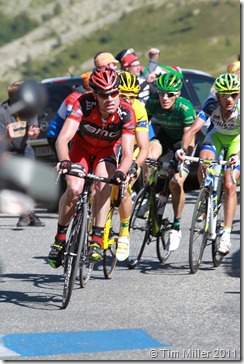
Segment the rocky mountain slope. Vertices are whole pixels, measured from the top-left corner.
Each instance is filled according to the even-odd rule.
[[[27,12],[29,16],[41,23],[37,28],[28,34],[1,47],[0,52],[1,65],[0,70],[1,81],[19,78],[16,67],[24,63],[29,59],[34,60],[40,58],[47,59],[61,52],[68,43],[86,36],[95,30],[102,29],[106,24],[116,23],[125,12],[130,12],[140,7],[149,5],[156,6],[161,5],[166,1],[162,0],[118,0],[114,1],[102,0],[63,0],[49,1],[43,0],[39,1],[33,0],[1,0],[0,5],[0,11],[13,16],[22,11]],[[61,10],[59,14],[46,21],[41,21],[46,14],[52,14],[58,3]],[[92,66],[94,60],[90,59],[80,67],[86,69]]]

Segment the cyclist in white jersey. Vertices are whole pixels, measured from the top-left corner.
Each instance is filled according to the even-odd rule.
[[[199,156],[204,159],[214,159],[218,158],[223,146],[228,146],[226,158],[230,164],[234,165],[234,176],[237,181],[240,175],[240,80],[238,76],[230,73],[225,73],[216,78],[214,85],[216,92],[216,99],[211,98],[206,101],[190,129],[184,135],[182,141],[182,149],[176,150],[176,157],[183,160],[185,155],[184,148],[187,148],[194,135],[203,127],[209,117],[211,123],[203,143],[202,149]],[[225,172],[224,179],[224,188],[225,196],[224,209],[225,213],[223,233],[221,237],[218,249],[219,253],[228,254],[231,246],[230,235],[233,221],[237,205],[236,184],[232,183],[230,166],[228,166]],[[202,178],[202,173],[199,167],[198,179],[200,183]]]

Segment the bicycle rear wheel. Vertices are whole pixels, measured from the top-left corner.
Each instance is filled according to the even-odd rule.
[[[110,279],[116,266],[117,260],[116,256],[117,242],[117,237],[119,236],[120,226],[120,217],[118,209],[114,209],[109,233],[108,245],[108,249],[104,250],[103,263],[103,270],[105,278]]]
[[[89,244],[88,240],[87,240],[83,247],[81,254],[80,262],[79,275],[80,287],[85,289],[90,279],[91,275],[93,271],[94,265],[95,263],[89,259],[88,252]]]
[[[200,191],[196,202],[192,219],[190,235],[189,248],[189,259],[190,269],[191,273],[196,273],[202,261],[203,253],[206,245],[207,239],[207,227],[208,229],[207,213],[209,197],[209,190],[206,188],[202,188]]]
[[[130,220],[130,251],[129,256],[126,260],[126,263],[129,269],[134,269],[138,264],[141,258],[147,241],[149,237],[149,230],[150,232],[149,225],[148,217],[149,209],[149,194],[145,188],[141,189],[136,198]]]
[[[214,267],[218,267],[221,264],[224,257],[224,255],[217,252],[217,247],[218,249],[221,234],[221,230],[223,230],[224,224],[224,193],[222,193],[218,206],[218,211],[216,229],[216,239],[213,241],[212,246],[212,255]]]
[[[169,195],[162,209],[163,213],[162,218],[160,217],[161,222],[160,223],[160,233],[158,237],[157,238],[156,251],[157,249],[157,256],[159,260],[161,263],[166,262],[166,261],[169,257],[171,253],[167,248],[167,243],[169,236],[169,231],[171,228],[173,221],[173,217],[172,199],[171,195]]]
[[[87,230],[87,218],[83,218],[87,216],[87,205],[83,203],[81,210],[77,216],[73,218],[72,226],[70,232],[69,238],[67,244],[67,249],[65,253],[64,262],[64,283],[62,305],[63,310],[68,306],[72,293],[78,269],[82,248],[85,243],[86,236]]]

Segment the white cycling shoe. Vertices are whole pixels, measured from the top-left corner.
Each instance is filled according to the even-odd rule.
[[[230,233],[224,231],[220,239],[219,245],[217,249],[218,253],[219,253],[224,255],[229,254],[231,246],[230,237]]]
[[[130,241],[128,236],[122,236],[118,238],[118,245],[116,251],[116,257],[118,261],[123,261],[127,259],[129,255],[129,253]]]
[[[171,229],[169,232],[169,236],[167,250],[170,251],[175,251],[179,246],[181,238],[181,232],[180,230],[178,231],[174,229]]]

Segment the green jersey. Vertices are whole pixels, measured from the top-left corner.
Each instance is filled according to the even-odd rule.
[[[194,121],[196,116],[195,111],[193,105],[190,101],[185,98],[181,97],[176,98],[175,104],[173,110],[166,110],[162,109],[158,95],[154,93],[147,101],[145,106],[148,114],[148,118],[151,119],[151,123],[154,129],[156,135],[164,130],[173,140],[181,140],[184,132],[184,128],[190,126]]]

